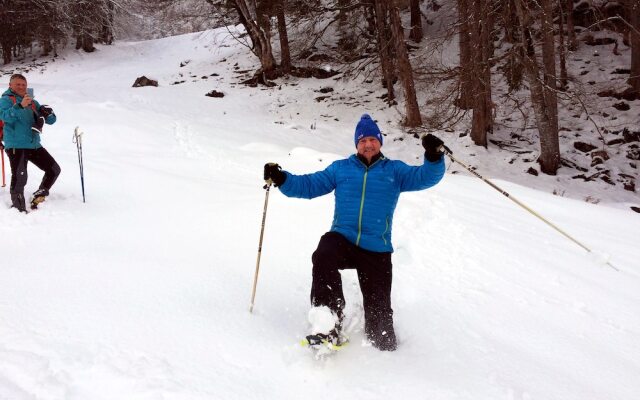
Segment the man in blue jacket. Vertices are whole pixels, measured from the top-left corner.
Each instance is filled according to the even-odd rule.
[[[273,182],[285,196],[310,199],[335,191],[335,205],[333,221],[330,231],[323,235],[313,256],[311,302],[314,307],[325,306],[332,310],[338,322],[331,334],[338,336],[345,304],[339,269],[356,269],[362,293],[365,316],[365,332],[369,341],[378,349],[392,351],[396,349],[397,343],[393,325],[393,312],[391,306],[392,265],[391,260],[392,247],[391,238],[393,214],[401,192],[422,190],[435,185],[443,178],[445,165],[441,150],[444,143],[431,133],[422,139],[426,160],[422,166],[410,166],[401,161],[388,159],[379,151],[384,141],[379,128],[369,115],[364,113],[356,127],[354,141],[358,152],[346,159],[335,161],[324,170],[305,175],[294,175],[281,169],[278,164],[268,163],[264,169],[264,180]],[[329,340],[336,341],[330,335]]]
[[[56,180],[61,171],[59,165],[40,143],[40,134],[44,124],[55,124],[56,116],[51,108],[45,105],[41,105],[27,93],[27,79],[22,74],[15,74],[10,77],[9,89],[5,91],[0,99],[0,118],[4,123],[4,147],[9,159],[12,173],[10,187],[12,206],[16,208],[21,212],[26,212],[24,192],[28,177],[27,170],[27,165],[29,161],[45,172],[44,176],[38,190],[34,192],[30,207],[34,208],[49,195],[49,190]]]

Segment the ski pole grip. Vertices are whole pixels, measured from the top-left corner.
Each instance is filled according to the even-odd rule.
[[[453,154],[452,152],[446,145],[442,144],[442,145],[438,147],[437,152],[442,153],[449,154]]]

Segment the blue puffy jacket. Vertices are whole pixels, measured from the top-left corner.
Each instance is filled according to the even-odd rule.
[[[425,161],[422,166],[410,166],[401,161],[388,159],[382,156],[368,167],[355,154],[346,159],[335,161],[324,170],[305,175],[294,175],[285,171],[287,179],[279,188],[285,196],[310,199],[327,194],[335,190],[335,205],[333,222],[331,231],[340,233],[357,246],[370,251],[379,252],[393,252],[391,238],[393,215],[400,193],[406,191],[415,191],[428,188],[438,183],[444,175],[445,169],[444,157],[436,162]]]
[[[4,140],[4,144],[7,149],[36,149],[42,147],[40,143],[40,135],[31,129],[35,120],[34,112],[31,106],[23,108],[19,105],[22,101],[22,97],[16,94],[11,89],[7,89],[2,95],[0,99],[0,118],[4,123],[3,132]],[[44,121],[50,125],[56,122],[56,118],[55,114],[50,114]],[[36,110],[39,110],[40,105],[37,101],[33,100],[36,106]],[[10,96],[15,96],[16,103],[13,102]]]

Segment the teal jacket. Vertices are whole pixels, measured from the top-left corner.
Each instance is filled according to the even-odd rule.
[[[335,161],[324,170],[305,175],[294,175],[285,171],[287,178],[279,188],[282,193],[289,197],[305,198],[310,199],[335,191],[335,204],[333,221],[331,231],[338,232],[354,244],[366,250],[377,252],[392,252],[391,235],[394,210],[401,192],[422,190],[435,185],[441,180],[445,172],[444,157],[434,163],[425,159],[423,166],[410,166],[401,161],[388,159],[383,156],[367,167],[355,154],[346,159]]]
[[[31,129],[35,120],[34,112],[31,106],[23,109],[20,105],[23,98],[15,93],[10,89],[7,89],[0,98],[0,118],[4,123],[3,132],[5,149],[36,149],[42,147],[40,143],[40,134]],[[50,125],[56,122],[56,118],[55,114],[51,114],[45,119],[45,123]],[[37,101],[33,100],[36,106],[36,110],[40,110],[40,105]],[[16,101],[15,106],[10,96],[15,96]]]

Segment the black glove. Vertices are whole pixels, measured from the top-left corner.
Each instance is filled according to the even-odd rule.
[[[286,173],[282,172],[282,168],[276,163],[267,163],[264,167],[264,180],[268,183],[273,182],[276,187],[281,186],[286,180]]]
[[[34,122],[32,125],[32,130],[38,133],[42,133],[42,130],[45,123],[45,118],[42,116],[35,116],[35,113],[34,115]]]
[[[428,134],[422,137],[422,145],[425,150],[425,156],[427,160],[431,162],[435,162],[440,160],[443,154],[444,142],[433,134]]]
[[[41,105],[39,109],[39,114],[45,118],[54,113],[52,108],[47,105]]]

